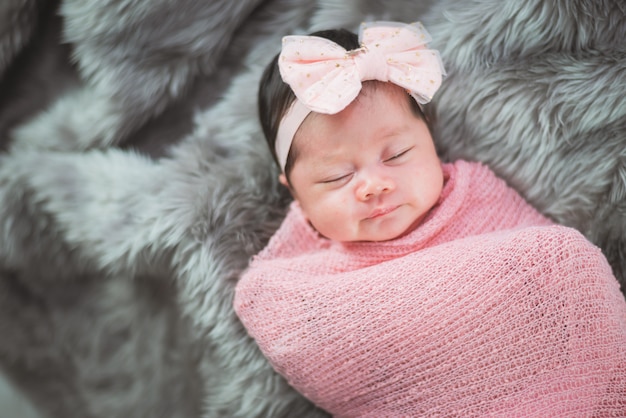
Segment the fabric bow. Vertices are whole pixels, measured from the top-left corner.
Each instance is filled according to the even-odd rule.
[[[283,38],[283,44],[278,63],[282,79],[289,85],[299,100],[310,110],[321,113],[332,114],[338,113],[352,102],[361,91],[362,81],[371,80],[387,81],[404,88],[421,104],[428,103],[441,84],[442,77],[445,73],[439,54],[436,50],[427,49],[427,43],[431,40],[430,36],[420,23],[407,24],[395,22],[372,22],[360,24],[359,36],[360,48],[350,51],[327,39],[313,36],[287,36]]]

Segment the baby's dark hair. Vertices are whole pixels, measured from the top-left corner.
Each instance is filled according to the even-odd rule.
[[[275,143],[279,125],[284,115],[296,98],[290,87],[282,80],[278,66],[278,60],[279,54],[277,54],[265,69],[260,82],[258,94],[258,106],[260,121],[266,141],[275,160],[278,164],[275,148]],[[359,48],[358,36],[353,32],[343,29],[333,29],[314,32],[309,35],[329,39],[349,51]],[[411,111],[419,118],[427,120],[417,102],[408,94],[406,96],[409,101]],[[296,158],[296,151],[293,146],[288,155],[285,167],[285,174],[288,179],[289,174]]]

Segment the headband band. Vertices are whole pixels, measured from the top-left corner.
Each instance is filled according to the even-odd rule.
[[[277,158],[281,169],[284,173],[288,155],[291,147],[292,142],[296,132],[303,122],[306,117],[311,113],[310,109],[297,99],[296,99],[281,120],[276,137],[275,147]]]
[[[284,173],[287,157],[296,131],[310,112],[336,114],[349,105],[358,95],[362,86],[362,81],[371,80],[390,82],[406,89],[419,104],[427,104],[441,84],[445,72],[438,51],[427,49],[427,43],[432,39],[420,23],[408,24],[393,22],[374,22],[361,24],[358,37],[361,47],[350,52],[334,42],[324,38],[313,36],[287,36],[283,38],[283,45],[278,61],[281,77],[291,88],[297,98],[280,121],[274,148],[281,168]]]

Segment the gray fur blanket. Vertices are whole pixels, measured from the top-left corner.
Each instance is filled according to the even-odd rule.
[[[355,29],[364,19],[422,21],[434,38],[433,47],[440,50],[448,75],[431,109],[436,118],[435,135],[441,156],[447,160],[461,158],[486,162],[541,211],[558,222],[579,229],[605,253],[622,285],[626,276],[626,8],[622,0],[389,0],[312,1],[308,0],[175,1],[161,0],[4,0],[0,6],[0,372],[41,417],[304,417],[325,416],[275,374],[233,314],[232,289],[250,257],[262,248],[281,221],[290,198],[280,186],[256,118],[256,92],[261,70],[280,47],[281,36],[332,27]]]

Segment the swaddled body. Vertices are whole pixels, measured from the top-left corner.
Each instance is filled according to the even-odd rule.
[[[446,181],[440,202],[419,227],[407,235],[384,245],[374,242],[336,243],[319,236],[294,204],[283,225],[238,284],[235,305],[238,315],[277,371],[311,400],[337,416],[497,415],[506,416],[609,416],[626,410],[626,303],[602,254],[576,231],[551,224],[483,166],[461,162],[443,167]]]

